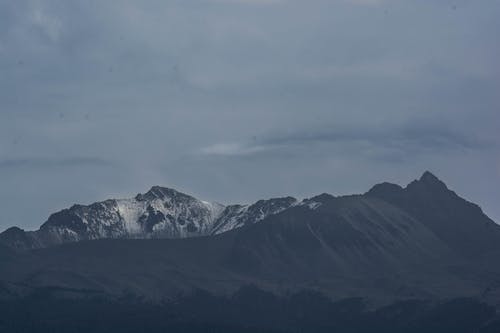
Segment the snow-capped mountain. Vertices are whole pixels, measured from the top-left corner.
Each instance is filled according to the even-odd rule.
[[[258,222],[269,216],[280,212],[298,203],[295,198],[289,197],[260,200],[250,205],[230,205],[226,206],[219,203],[203,201],[172,189],[158,186],[154,186],[147,192],[130,199],[112,199],[87,205],[76,205],[53,214],[49,218],[37,231],[26,232],[18,228],[10,228],[0,235],[0,242],[19,249],[45,247],[62,243],[69,242],[107,238],[183,238],[216,234]]]
[[[249,283],[275,290],[298,290],[313,286],[335,298],[367,297],[380,300],[409,298],[413,299],[485,296],[500,305],[498,282],[500,278],[500,227],[483,213],[480,207],[460,197],[435,176],[428,172],[405,187],[388,183],[378,184],[364,194],[341,196],[322,194],[300,202],[290,197],[258,201],[251,205],[224,205],[205,202],[171,189],[156,187],[132,199],[110,200],[86,206],[77,205],[52,215],[38,231],[25,232],[18,228],[12,228],[0,234],[0,295],[22,295],[31,289],[63,295],[99,295],[122,296],[124,291],[152,299],[171,299],[192,289],[205,290],[223,295]],[[130,241],[115,238],[179,238],[191,237],[191,239],[154,241],[150,239]],[[25,248],[49,247],[31,251],[11,251]],[[114,238],[100,241],[74,241],[101,238]],[[63,242],[73,242],[63,247],[50,247]],[[208,238],[192,236],[219,234]]]

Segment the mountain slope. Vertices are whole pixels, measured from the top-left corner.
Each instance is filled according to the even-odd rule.
[[[460,294],[477,293],[482,283],[490,283],[487,277],[479,282],[465,279],[451,272],[453,267],[470,267],[466,261],[451,249],[424,224],[399,208],[376,198],[352,196],[335,198],[314,209],[303,206],[293,207],[282,213],[269,217],[266,221],[238,233],[227,262],[237,271],[268,281],[273,280],[285,284],[306,283],[336,296],[373,296],[412,297],[449,296]]]

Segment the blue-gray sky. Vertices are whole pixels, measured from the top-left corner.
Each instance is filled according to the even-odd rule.
[[[112,197],[130,197],[155,185],[165,185],[208,199],[225,203],[248,202],[261,198],[285,195],[305,197],[324,192],[343,194],[364,192],[377,182],[388,181],[404,184],[419,176],[425,169],[433,172],[464,197],[480,204],[488,215],[500,222],[500,40],[500,1],[370,0],[268,0],[84,1],[0,0],[0,230],[15,225],[32,230],[45,221],[49,214],[75,203],[88,203]]]

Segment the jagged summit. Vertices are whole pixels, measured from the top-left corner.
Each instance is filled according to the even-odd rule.
[[[500,249],[500,232],[494,233],[490,231],[498,229],[497,225],[483,213],[480,207],[460,197],[453,191],[449,189],[443,181],[427,170],[419,179],[413,181],[403,188],[398,185],[386,183],[376,185],[364,195],[371,197],[376,197],[402,209],[414,216],[457,251],[470,256],[475,252],[494,251]]]
[[[436,176],[430,172],[429,171],[425,171],[418,181],[416,180],[409,184],[408,187],[415,186],[422,186],[429,187],[433,189],[437,189],[446,190],[448,189],[445,183],[442,181]]]
[[[108,238],[182,238],[214,235],[266,220],[268,217],[292,211],[303,211],[303,209],[292,210],[296,207],[308,207],[311,211],[331,209],[341,202],[343,197],[336,197],[325,193],[300,201],[292,197],[285,197],[260,200],[252,204],[225,205],[215,202],[204,201],[171,188],[159,186],[153,186],[146,192],[129,199],[111,199],[87,205],[76,205],[52,214],[38,231],[24,231],[18,228],[11,228],[0,234],[0,243],[16,248],[25,249],[44,247],[70,242]],[[351,202],[375,199],[381,205],[388,204],[399,208],[417,218],[442,238],[448,240],[453,246],[462,247],[469,231],[473,228],[477,229],[482,238],[488,238],[488,231],[493,222],[484,215],[478,206],[466,201],[447,188],[446,184],[427,170],[419,179],[413,181],[405,187],[395,184],[385,182],[374,186],[362,196],[352,196]],[[490,243],[484,242],[484,248],[497,241],[492,239]],[[454,219],[442,219],[447,214]],[[478,220],[484,221],[485,229],[481,225]],[[455,229],[455,234],[450,233],[449,229]]]
[[[185,200],[195,200],[195,198],[191,196],[178,191],[174,189],[160,186],[153,186],[150,190],[143,194],[139,193],[135,198],[136,200],[141,201],[149,201],[157,199],[164,199],[168,197],[171,198],[177,198]]]
[[[379,183],[379,184],[374,185],[368,192],[364,193],[368,195],[389,196],[398,195],[401,191],[405,191],[420,190],[424,188],[428,188],[432,190],[440,189],[443,190],[449,190],[445,183],[436,176],[429,171],[425,171],[420,178],[415,180],[411,182],[404,188],[400,185],[388,182]]]
[[[296,203],[297,199],[290,197],[262,200],[250,205],[231,205],[227,206],[214,202],[204,201],[171,188],[159,186],[154,186],[149,190],[130,199],[110,199],[88,205],[76,204],[53,214],[43,223],[38,231],[26,232],[18,228],[11,228],[0,234],[0,241],[13,247],[21,249],[44,247],[69,242],[107,238],[181,238],[201,236],[216,234],[261,221],[270,215],[278,213]]]
[[[434,174],[427,170],[427,171],[424,172],[420,178],[420,181],[427,182],[435,182],[440,181],[437,176],[434,175]]]

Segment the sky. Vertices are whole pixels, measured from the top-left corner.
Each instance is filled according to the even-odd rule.
[[[366,192],[373,184],[388,181],[405,185],[429,169],[462,197],[479,204],[488,215],[500,223],[500,39],[500,1],[430,0],[266,0],[84,1],[0,0],[0,231],[14,225],[30,230],[37,229],[52,213],[76,203],[87,204],[109,198],[131,197],[156,185],[174,188],[200,198],[225,203],[243,203],[265,198],[289,195],[302,198],[325,192],[337,195]]]

